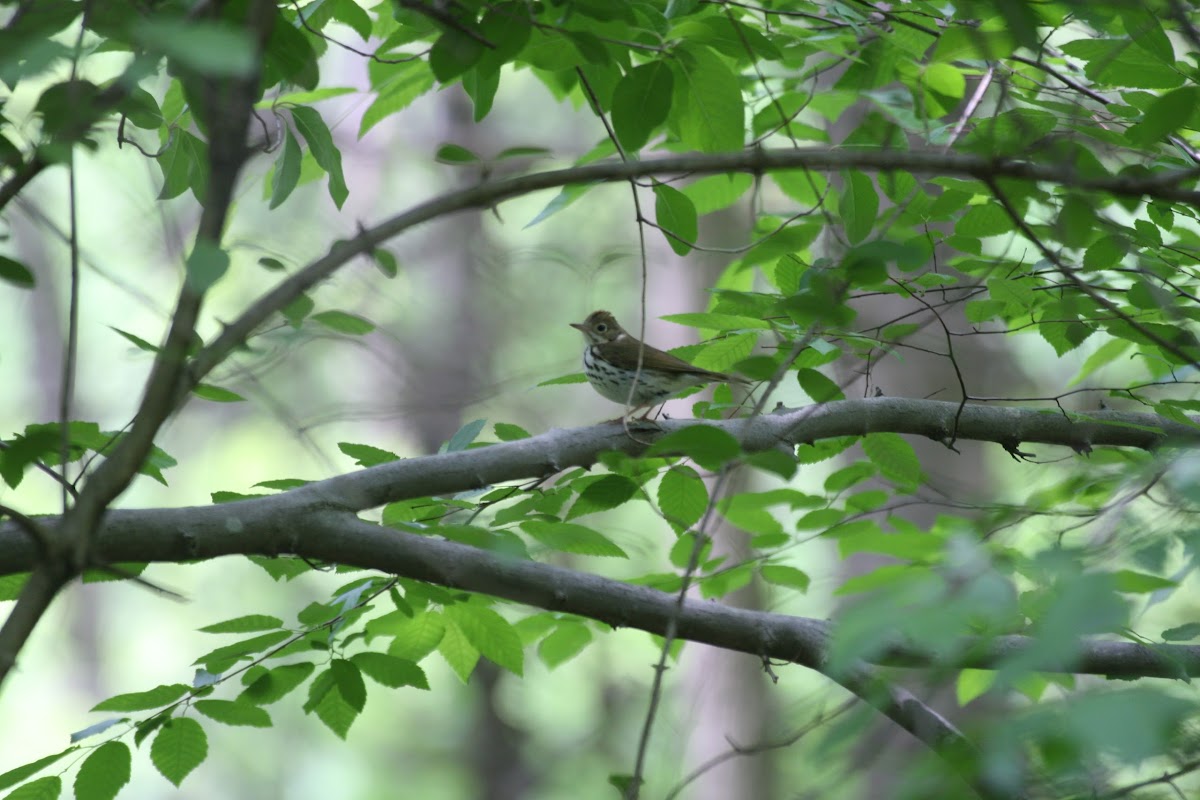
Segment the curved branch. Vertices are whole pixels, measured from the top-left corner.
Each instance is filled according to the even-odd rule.
[[[259,325],[355,257],[366,254],[406,230],[439,217],[469,209],[490,208],[503,201],[537,191],[575,184],[623,181],[667,173],[687,173],[698,175],[738,172],[757,174],[788,169],[838,170],[852,168],[881,172],[905,171],[925,175],[973,177],[985,182],[1003,178],[1044,182],[1127,197],[1162,199],[1200,206],[1200,192],[1182,187],[1196,177],[1189,170],[1146,177],[1132,175],[1097,177],[1080,174],[1070,166],[1037,164],[1012,158],[993,158],[937,151],[858,150],[844,147],[814,147],[787,149],[760,149],[714,154],[673,155],[627,162],[609,161],[491,181],[436,197],[363,231],[353,239],[336,242],[328,252],[259,298],[192,360],[188,385],[180,387],[175,399],[179,405],[199,381],[245,341]]]

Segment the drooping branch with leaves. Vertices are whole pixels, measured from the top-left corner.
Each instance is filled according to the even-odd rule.
[[[206,600],[159,578],[157,565],[235,559],[255,565],[282,597],[306,580],[325,594],[295,607],[293,622],[253,604],[201,630],[227,639],[171,683],[131,688],[94,705],[103,716],[57,754],[0,762],[0,788],[13,797],[115,798],[136,777],[134,747],[147,740],[152,769],[177,786],[205,762],[222,762],[221,726],[272,727],[270,706],[287,698],[340,738],[392,696],[368,685],[461,698],[456,682],[488,686],[491,724],[506,680],[550,687],[547,667],[604,697],[589,659],[621,659],[624,636],[651,634],[633,701],[593,719],[594,752],[553,763],[532,756],[562,735],[527,717],[527,758],[459,768],[488,790],[444,796],[550,797],[566,779],[577,796],[657,797],[720,792],[665,730],[689,704],[686,674],[700,644],[748,655],[780,718],[756,722],[760,741],[731,743],[731,760],[756,758],[779,796],[894,797],[1149,797],[1198,791],[1197,707],[1188,682],[1200,669],[1194,614],[1197,410],[1200,17],[1185,0],[1036,3],[709,2],[227,2],[144,5],[42,0],[0,4],[0,215],[0,321],[8,320],[0,386],[44,382],[19,353],[22,341],[51,342],[59,376],[40,404],[0,398],[0,714],[0,754],[18,734],[6,706],[38,670],[34,644],[70,596],[128,582],[145,604]],[[352,358],[320,355],[324,341],[373,354],[372,381],[430,385],[460,364],[421,353],[459,320],[453,295],[465,282],[419,264],[460,250],[479,263],[468,291],[491,292],[497,335],[471,355],[523,381],[454,402],[464,424],[451,435],[425,427],[417,404],[388,432],[362,425],[353,437],[318,434],[295,413],[309,397],[330,395],[336,421],[352,420]],[[701,342],[672,351],[703,370],[742,375],[751,390],[724,386],[649,423],[599,420],[577,367],[547,364],[537,348],[558,340],[578,363],[577,323],[594,299],[637,321],[637,338],[653,341],[651,315],[698,330]],[[162,243],[146,271],[104,269],[93,252],[104,225],[130,231],[103,171],[127,173],[153,167],[143,218],[162,217]],[[305,473],[239,443],[237,408],[256,408],[310,450]],[[661,305],[652,288],[670,260],[721,262],[692,304]],[[881,718],[922,754],[881,776],[855,752]],[[444,101],[454,121],[395,167],[396,138],[437,128],[420,110]],[[105,360],[140,365],[143,374],[112,403],[92,365]],[[511,266],[559,241],[571,269],[551,276]],[[142,485],[187,472],[182,501],[142,504]],[[833,702],[853,698],[857,715],[794,703],[801,680]],[[487,257],[453,227],[468,214],[486,217]],[[220,451],[220,467],[186,471],[199,457],[189,435]],[[268,464],[275,477],[241,482],[247,462]],[[156,330],[132,309],[140,303],[162,307]],[[623,264],[619,288],[602,286],[609,264]]]

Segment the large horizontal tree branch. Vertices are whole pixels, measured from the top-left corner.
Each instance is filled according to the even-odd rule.
[[[643,452],[646,444],[695,422],[671,420],[658,429],[639,429],[637,442],[615,424],[550,432],[528,439],[471,450],[397,461],[317,482],[277,495],[206,507],[110,511],[97,531],[93,551],[102,562],[176,562],[239,554],[292,555],[372,569],[663,635],[673,623],[678,637],[818,670],[870,703],[937,752],[970,746],[953,725],[864,667],[833,671],[826,660],[830,624],[819,620],[731,608],[712,602],[686,601],[681,610],[672,594],[537,562],[520,560],[436,538],[397,531],[362,521],[353,513],[392,501],[470,490],[505,481],[542,477],[568,467],[593,465],[604,450]],[[830,403],[758,417],[710,424],[737,437],[746,450],[760,450],[827,438],[883,431],[924,435],[940,441],[972,439],[1014,446],[1022,442],[1058,443],[1083,452],[1096,445],[1151,447],[1197,444],[1200,438],[1192,428],[1145,414],[1105,412],[1084,416],[1032,409],[960,405],[938,401],[880,398]],[[1080,643],[1077,657],[1069,662],[1040,661],[1029,668],[1130,677],[1200,675],[1200,647],[1166,646],[1155,648],[1123,642],[1091,640]],[[1035,640],[1010,635],[982,642],[964,638],[959,656],[938,666],[994,668],[1033,651]],[[38,563],[39,547],[26,532],[12,523],[0,525],[0,575],[26,571]],[[899,642],[874,659],[881,665],[919,667],[936,663],[929,654]],[[55,516],[38,520],[51,538],[59,534]],[[992,796],[986,786],[975,784],[982,796]]]
[[[472,490],[506,481],[543,477],[569,467],[594,465],[603,451],[644,452],[645,444],[695,421],[667,421],[660,429],[639,429],[636,442],[614,424],[548,432],[528,439],[458,452],[400,460],[327,479],[275,495],[219,505],[171,509],[110,510],[96,531],[95,555],[107,562],[175,562],[241,554],[292,555],[374,569],[592,618],[611,624],[662,633],[672,612],[673,595],[544,564],[515,560],[447,541],[395,531],[358,520],[352,513],[398,500]],[[923,435],[940,440],[950,437],[959,405],[940,401],[878,398],[828,403],[752,419],[707,423],[739,437],[748,452],[827,438],[883,431]],[[1067,416],[1057,411],[967,405],[958,420],[957,438],[1010,444],[1034,442],[1063,445],[1080,450],[1103,445],[1140,447],[1200,444],[1200,432],[1149,414],[1110,412]],[[718,604],[688,602],[680,619],[681,637],[821,669],[827,623],[723,607]],[[1076,663],[1038,664],[1036,668],[1122,676],[1200,674],[1200,647],[1150,648],[1121,642],[1086,643]],[[0,523],[0,575],[30,571],[40,557],[38,544],[14,522]],[[1004,636],[981,648],[971,646],[955,665],[985,668],[1029,646],[1030,639]],[[898,647],[879,657],[882,664],[919,667],[931,663],[927,655]],[[57,536],[57,516],[38,517],[48,536]]]

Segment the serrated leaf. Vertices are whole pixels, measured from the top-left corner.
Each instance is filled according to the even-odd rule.
[[[660,510],[667,519],[683,528],[688,528],[699,522],[708,506],[709,500],[708,489],[695,470],[683,465],[675,465],[664,474],[658,488],[657,498]]]
[[[385,632],[395,637],[388,649],[388,654],[394,656],[418,662],[438,648],[446,633],[446,623],[441,614],[433,612],[418,614],[410,619],[400,612],[387,615],[392,621],[391,629]]]
[[[0,775],[0,789],[5,789],[22,781],[61,759],[67,755],[76,751],[78,747],[70,747],[60,752],[10,770]]]
[[[656,220],[672,250],[679,255],[686,255],[696,243],[698,236],[698,219],[695,207],[690,199],[680,191],[666,184],[656,184],[654,190],[656,201]]]
[[[677,57],[671,61],[671,66],[676,70],[675,89],[669,116],[677,127],[683,143],[689,147],[704,152],[715,152],[737,150],[743,146],[745,112],[738,78],[723,59],[707,47],[700,45],[688,45],[675,51]]]
[[[618,507],[635,495],[638,485],[628,478],[620,475],[607,475],[588,484],[576,500],[567,516],[568,520],[589,514]]]
[[[523,671],[523,646],[519,635],[514,627],[497,612],[484,606],[467,603],[459,603],[446,608],[445,614],[463,634],[469,643],[484,656],[498,665],[520,676]]]
[[[913,486],[920,482],[921,478],[920,462],[912,446],[898,434],[890,433],[872,433],[865,436],[862,443],[863,450],[874,465],[885,478],[903,486]]]
[[[193,704],[197,711],[218,722],[233,726],[245,726],[266,728],[272,726],[272,721],[268,713],[257,704],[249,700],[245,702],[216,699],[200,699]]]
[[[586,624],[573,620],[562,620],[556,628],[538,644],[538,656],[548,668],[552,669],[578,655],[591,641],[593,637],[591,630]]]
[[[392,688],[408,686],[429,690],[429,685],[425,673],[418,664],[413,661],[382,653],[364,652],[351,656],[350,661],[361,670],[363,674],[382,685]]]
[[[165,722],[158,731],[151,746],[150,757],[156,769],[176,787],[180,786],[185,777],[205,760],[208,750],[207,736],[199,723],[189,718],[173,717]]]
[[[260,675],[247,685],[238,697],[245,700],[259,705],[268,705],[281,699],[301,685],[312,673],[315,668],[314,664],[303,662],[275,667]]]
[[[368,445],[340,442],[337,446],[341,452],[355,460],[359,466],[368,467],[399,460],[399,456],[383,449]]]
[[[666,120],[670,110],[674,76],[667,61],[658,60],[635,67],[627,72],[614,87],[611,114],[612,124],[618,140],[626,152],[637,151],[646,144],[654,130]]]
[[[478,650],[472,646],[460,628],[452,622],[446,622],[443,637],[436,648],[463,683],[467,682],[477,663],[480,655]]]
[[[860,172],[854,171],[849,173],[839,207],[842,216],[847,238],[851,244],[857,244],[865,240],[870,234],[877,219],[879,204],[878,194],[870,177]]]
[[[287,630],[278,630],[256,636],[215,649],[195,660],[193,664],[204,666],[215,672],[224,672],[223,663],[239,661],[249,656],[266,650],[295,635]]]
[[[717,470],[740,455],[741,448],[737,440],[730,434],[720,429],[705,425],[693,425],[671,433],[657,440],[647,451],[647,455],[653,456],[670,455],[682,455],[690,458],[705,469]]]
[[[572,523],[542,520],[526,520],[521,523],[521,528],[539,542],[552,550],[590,556],[628,558],[628,554],[619,546],[598,532],[587,527]]]
[[[357,711],[361,712],[365,706],[366,698],[366,687],[362,677],[362,674],[354,663],[345,659],[334,659],[330,665],[330,670],[333,676],[335,685],[345,701]]]
[[[329,193],[336,206],[340,209],[348,196],[348,190],[346,186],[342,168],[341,154],[335,144],[328,128],[318,112],[311,108],[303,106],[294,106],[292,110],[293,119],[299,132],[304,138],[316,162],[328,175],[329,181],[328,185]]]
[[[794,589],[806,593],[811,581],[807,573],[797,568],[785,565],[766,564],[761,567],[760,573],[764,581],[776,585]]]
[[[47,776],[25,784],[5,796],[4,800],[57,800],[61,793],[62,787],[61,777],[56,776]]]
[[[167,705],[181,698],[189,691],[189,687],[183,684],[162,685],[148,691],[124,694],[109,698],[94,706],[91,711],[110,711],[127,712],[154,709]]]
[[[359,711],[347,701],[338,689],[332,669],[328,669],[318,675],[311,686],[307,702],[304,707],[305,712],[314,713],[338,738],[345,739],[353,723],[359,715]]]

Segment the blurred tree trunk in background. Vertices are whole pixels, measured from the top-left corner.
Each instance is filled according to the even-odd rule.
[[[431,315],[437,324],[426,335],[405,338],[419,349],[403,356],[409,367],[402,384],[402,405],[412,411],[403,417],[413,425],[423,452],[433,453],[463,425],[463,409],[475,403],[487,385],[497,339],[493,334],[504,320],[490,318],[492,307],[481,299],[477,277],[479,253],[490,252],[482,214],[457,215],[440,223],[439,245],[418,268],[433,276],[437,289],[431,296],[441,302]],[[537,777],[524,760],[521,744],[525,735],[497,714],[497,688],[501,678],[500,669],[482,657],[471,677],[476,705],[473,735],[462,742],[462,762],[472,771],[478,797],[487,800],[518,800],[527,796]],[[484,129],[472,123],[472,104],[458,88],[440,94],[445,127],[428,133],[437,140],[429,142],[431,153],[440,142],[452,141],[478,153],[489,152]],[[479,178],[467,170],[455,170],[456,185],[445,189],[464,188]]]

